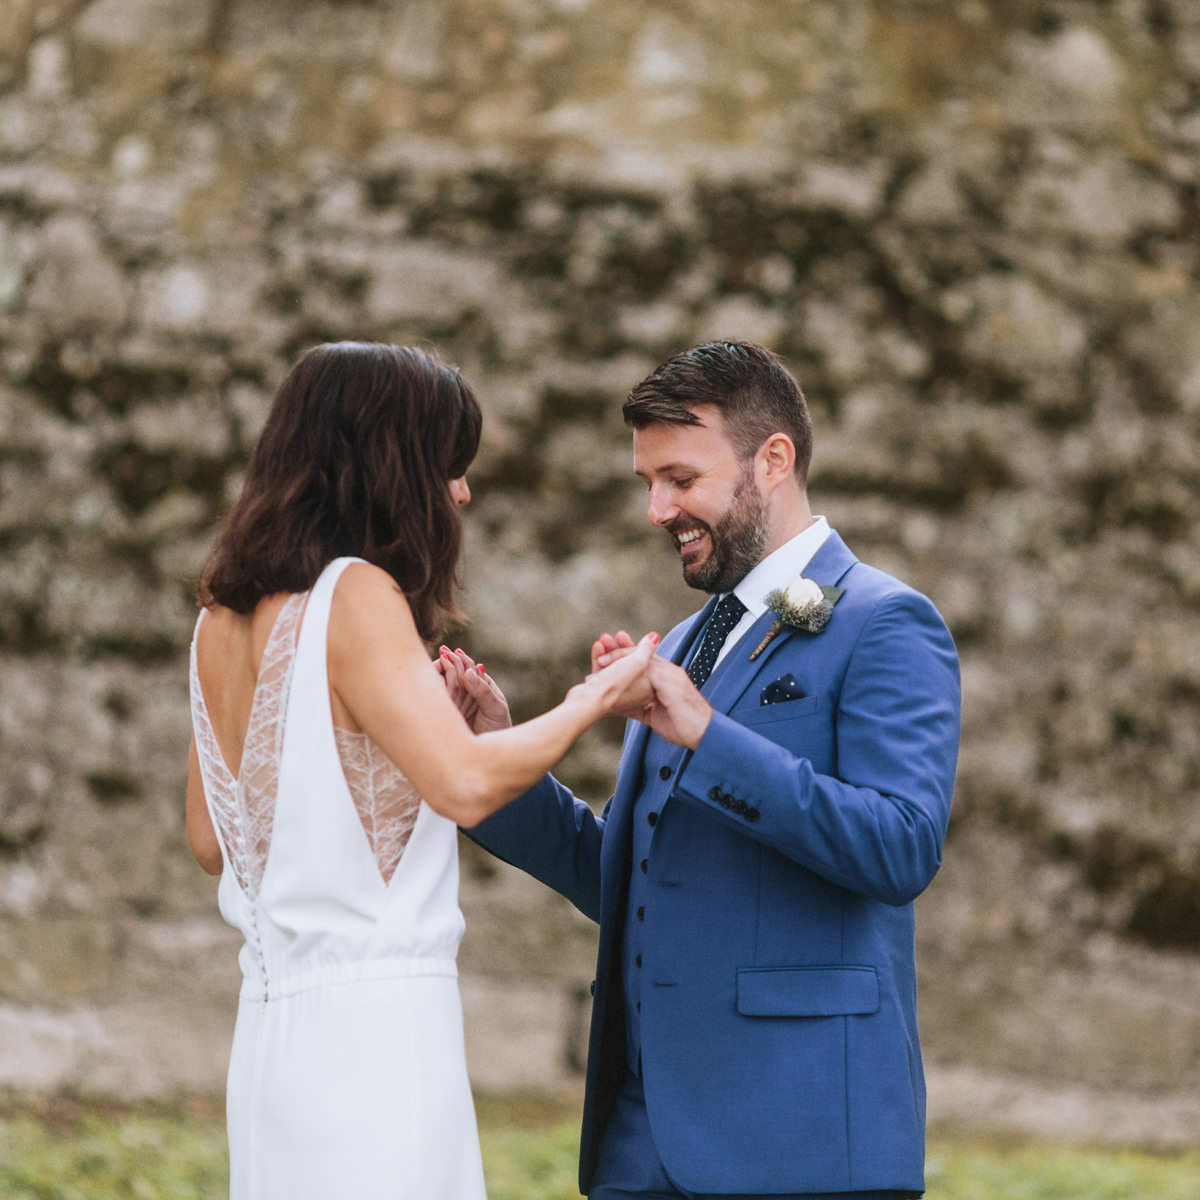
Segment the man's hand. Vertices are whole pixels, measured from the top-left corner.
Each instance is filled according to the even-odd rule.
[[[474,733],[479,734],[510,727],[512,723],[506,699],[502,691],[484,669],[483,664],[478,664],[462,649],[451,650],[443,644],[434,665],[445,681],[448,693]]]
[[[714,709],[694,685],[683,668],[656,655],[647,665],[647,676],[654,692],[654,700],[637,717],[663,738],[676,745],[696,749],[709,726]]]

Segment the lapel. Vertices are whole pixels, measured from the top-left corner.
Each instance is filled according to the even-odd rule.
[[[679,665],[687,651],[716,606],[718,599],[714,594],[698,613],[680,625],[664,640],[660,649],[660,655]]]
[[[735,705],[780,647],[793,638],[810,638],[814,635],[784,627],[752,663],[748,659],[776,619],[769,609],[754,624],[725,657],[714,673],[712,686],[707,697],[717,711],[728,712]],[[832,530],[802,574],[822,586],[836,586],[857,560],[836,532]],[[816,636],[829,636],[827,630]],[[835,608],[831,628],[837,617]]]

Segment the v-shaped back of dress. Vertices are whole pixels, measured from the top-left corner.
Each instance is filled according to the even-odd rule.
[[[384,970],[451,972],[463,925],[457,901],[457,834],[453,823],[433,813],[383,751],[364,734],[333,727],[326,656],[329,615],[337,580],[354,559],[338,559],[326,567],[310,592],[290,596],[281,609],[267,642],[255,691],[242,760],[236,777],[224,760],[210,720],[197,668],[197,642],[204,614],[198,620],[191,655],[191,710],[206,798],[226,866],[218,893],[222,913],[245,937],[241,960],[247,988],[267,996],[307,985],[332,971],[340,976]]]
[[[268,639],[256,683],[241,761],[237,775],[229,768],[215,734],[199,678],[197,643],[202,611],[191,650],[190,681],[196,742],[206,797],[227,866],[248,899],[258,896],[272,831],[296,633],[307,593],[291,595],[279,612]]]

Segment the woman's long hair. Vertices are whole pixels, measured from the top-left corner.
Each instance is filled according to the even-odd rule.
[[[406,595],[423,638],[435,638],[446,618],[460,615],[454,601],[462,533],[459,515],[447,485],[465,473],[478,448],[483,417],[473,392],[458,370],[420,349],[379,344],[344,342],[317,346],[302,357],[281,385],[249,464],[242,493],[224,521],[198,583],[198,600],[248,614],[265,595],[309,590],[327,563],[340,556],[358,556],[386,570]]]

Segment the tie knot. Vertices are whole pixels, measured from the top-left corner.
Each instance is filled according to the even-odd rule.
[[[727,632],[736,624],[747,610],[735,593],[730,592],[719,601],[714,611],[712,619],[714,624],[723,626]]]

